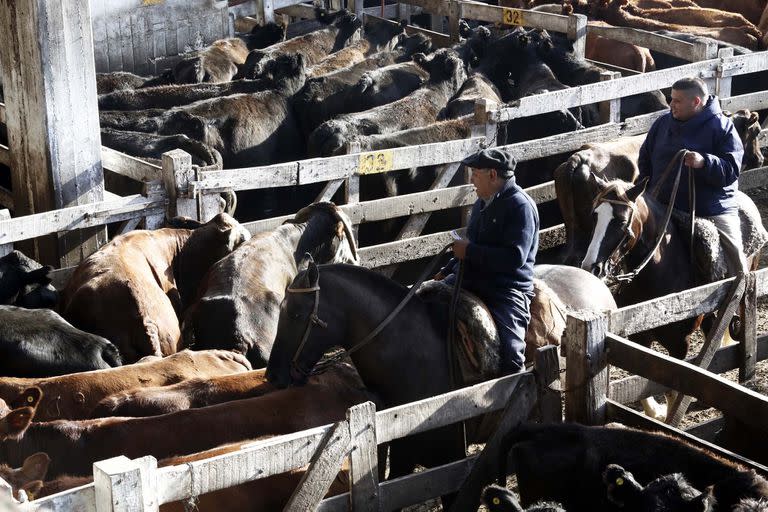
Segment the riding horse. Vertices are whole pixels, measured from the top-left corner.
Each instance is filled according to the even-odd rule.
[[[623,282],[615,294],[617,303],[621,307],[688,289],[701,284],[697,279],[696,270],[691,263],[690,246],[675,221],[670,220],[666,206],[646,191],[647,179],[635,184],[619,180],[608,182],[593,174],[590,179],[598,191],[594,209],[595,226],[586,255],[581,266],[601,278],[611,278],[622,263],[633,270],[631,280]],[[689,345],[688,336],[701,325],[702,317],[673,322],[629,337],[648,347],[655,339],[669,352],[670,356],[681,359],[687,356]],[[651,398],[642,403],[647,415],[663,420],[666,416],[666,408],[658,404]],[[754,267],[758,258],[753,256],[749,261],[750,267]]]
[[[340,346],[349,354],[367,388],[378,396],[385,407],[392,407],[448,392],[458,386],[452,383],[444,308],[414,296],[407,303],[402,301],[410,294],[409,289],[371,270],[360,267],[339,264],[316,266],[312,262],[305,271],[297,275],[282,304],[277,335],[267,367],[267,379],[279,386],[305,382],[315,365],[330,348]],[[430,467],[465,457],[463,439],[457,426],[449,426],[396,441],[390,448],[390,478],[411,473],[416,463]],[[571,286],[594,291],[581,297],[611,297],[607,290],[599,291],[591,287],[605,288],[604,284],[586,272],[571,267],[566,274],[548,271],[548,275],[567,276]],[[565,304],[574,309],[586,309],[584,304]],[[565,283],[550,283],[552,289],[564,288]],[[385,317],[390,320],[382,327]],[[605,307],[602,303],[596,306],[601,309]]]

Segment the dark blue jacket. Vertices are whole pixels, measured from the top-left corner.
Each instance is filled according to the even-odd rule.
[[[713,216],[736,211],[735,193],[743,155],[743,146],[731,120],[723,115],[718,98],[711,96],[704,109],[688,121],[682,122],[674,119],[670,113],[665,114],[653,124],[641,148],[638,162],[641,179],[647,175],[650,179],[648,190],[658,181],[671,160],[681,148],[701,153],[705,159],[705,168],[693,170],[696,188],[696,213],[700,216]],[[675,208],[688,212],[689,208],[687,171],[684,166],[675,203]],[[661,190],[659,197],[663,202],[668,203],[674,180],[673,172]]]
[[[482,200],[478,199],[473,206],[467,230],[468,245],[466,254],[463,287],[484,298],[506,298],[511,290],[517,290],[529,294],[533,293],[533,269],[538,246],[539,219],[536,204],[515,182],[515,178],[511,177],[486,208]],[[441,272],[446,276],[458,269],[456,257]]]

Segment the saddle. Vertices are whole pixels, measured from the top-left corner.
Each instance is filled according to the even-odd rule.
[[[720,242],[720,233],[712,221],[704,218],[696,218],[694,228],[694,239],[693,243],[695,270],[698,284],[705,284],[725,279],[728,274],[728,261],[736,256],[726,254],[726,246]],[[744,193],[737,191],[736,196],[741,224],[743,254],[748,258],[757,254],[768,241],[768,232],[763,226],[760,214],[753,201]],[[689,224],[690,220],[690,214],[673,209],[672,217],[687,244],[690,244]]]
[[[496,327],[488,308],[477,296],[462,289],[456,311],[456,331],[454,352],[462,384],[466,386],[498,377],[500,373],[500,341]],[[527,367],[532,366],[537,348],[547,345],[560,345],[560,340],[565,328],[567,310],[555,293],[542,280],[534,279],[534,298],[531,303],[531,318],[525,338],[526,346],[525,354]],[[415,294],[423,301],[434,304],[445,314],[446,322],[448,317],[448,309],[453,291],[452,287],[440,281],[425,281]]]

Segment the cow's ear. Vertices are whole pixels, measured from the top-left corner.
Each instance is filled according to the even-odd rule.
[[[483,40],[487,40],[491,38],[491,33],[489,29],[487,27],[483,26],[478,26],[477,31]]]
[[[412,57],[413,61],[419,65],[423,67],[426,65],[426,56],[424,53],[418,52],[420,53],[415,53]]]
[[[19,437],[27,428],[32,421],[35,411],[35,409],[28,407],[21,408],[12,410],[8,415],[0,419],[0,441],[8,437]]]
[[[26,458],[22,467],[21,470],[28,482],[39,480],[44,480],[50,463],[50,458],[46,453],[38,452]]]
[[[629,199],[634,202],[639,197],[645,192],[648,182],[648,177],[645,177],[642,179],[625,193]]]
[[[43,395],[42,390],[38,387],[34,386],[26,389],[12,401],[8,403],[9,409],[15,409],[23,407],[30,407],[34,409],[38,406]]]

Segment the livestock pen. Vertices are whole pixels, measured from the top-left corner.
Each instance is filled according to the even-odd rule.
[[[220,192],[324,182],[326,186],[318,199],[329,199],[341,186],[346,190],[344,210],[356,224],[409,216],[409,223],[395,241],[360,249],[363,265],[376,269],[436,254],[450,239],[447,231],[418,237],[431,212],[471,205],[476,198],[470,185],[446,188],[461,159],[481,147],[495,144],[495,124],[508,120],[601,101],[606,124],[576,132],[502,147],[522,161],[578,150],[583,143],[613,140],[619,136],[645,133],[659,113],[617,121],[621,97],[670,85],[679,78],[693,74],[715,81],[725,109],[762,108],[768,103],[768,91],[728,98],[730,77],[768,68],[768,54],[731,57],[727,52],[694,64],[528,98],[510,107],[478,103],[472,139],[372,152],[354,152],[343,156],[244,169],[212,170],[192,167],[190,156],[176,150],[164,155],[161,167],[105,149],[101,151],[103,167],[145,183],[145,194],[121,198],[105,196],[105,201],[0,221],[0,242],[6,250],[13,243],[49,234],[125,221],[119,232],[134,229],[143,218],[148,228],[159,226],[166,212],[207,220],[216,212],[215,197]],[[227,455],[183,465],[158,469],[152,456],[134,460],[121,457],[94,464],[94,483],[24,505],[29,510],[156,510],[159,505],[310,465],[302,484],[292,497],[289,510],[304,510],[318,503],[345,457],[351,456],[351,493],[320,502],[320,510],[365,509],[394,509],[459,489],[480,455],[388,482],[376,481],[376,446],[401,437],[505,408],[501,432],[526,419],[538,400],[542,421],[560,421],[560,397],[555,384],[560,373],[553,348],[539,351],[536,369],[379,412],[369,403],[350,408],[345,421],[259,442]],[[622,405],[664,391],[663,385],[704,400],[752,425],[765,426],[766,399],[696,367],[643,350],[620,338],[661,323],[720,309],[730,299],[732,284],[747,292],[747,341],[709,355],[712,373],[740,367],[745,380],[758,360],[768,359],[768,346],[753,326],[755,298],[765,295],[764,270],[740,279],[732,279],[633,306],[593,319],[570,318],[568,328],[567,418],[600,424],[612,419],[649,424]],[[429,191],[372,201],[359,201],[359,176],[427,165],[445,166]],[[768,185],[766,167],[741,174],[741,190]],[[606,367],[610,363],[644,375],[609,384]],[[541,231],[542,248],[558,246],[563,240],[562,225]],[[556,198],[552,181],[527,190],[539,204]],[[271,229],[287,219],[279,216],[246,224],[252,233]],[[749,418],[735,406],[747,403],[756,413]],[[71,267],[57,271],[58,284],[65,281]],[[497,445],[493,437],[483,454],[490,453]],[[9,155],[0,147],[0,160]],[[0,120],[4,121],[5,109],[0,107]]]

